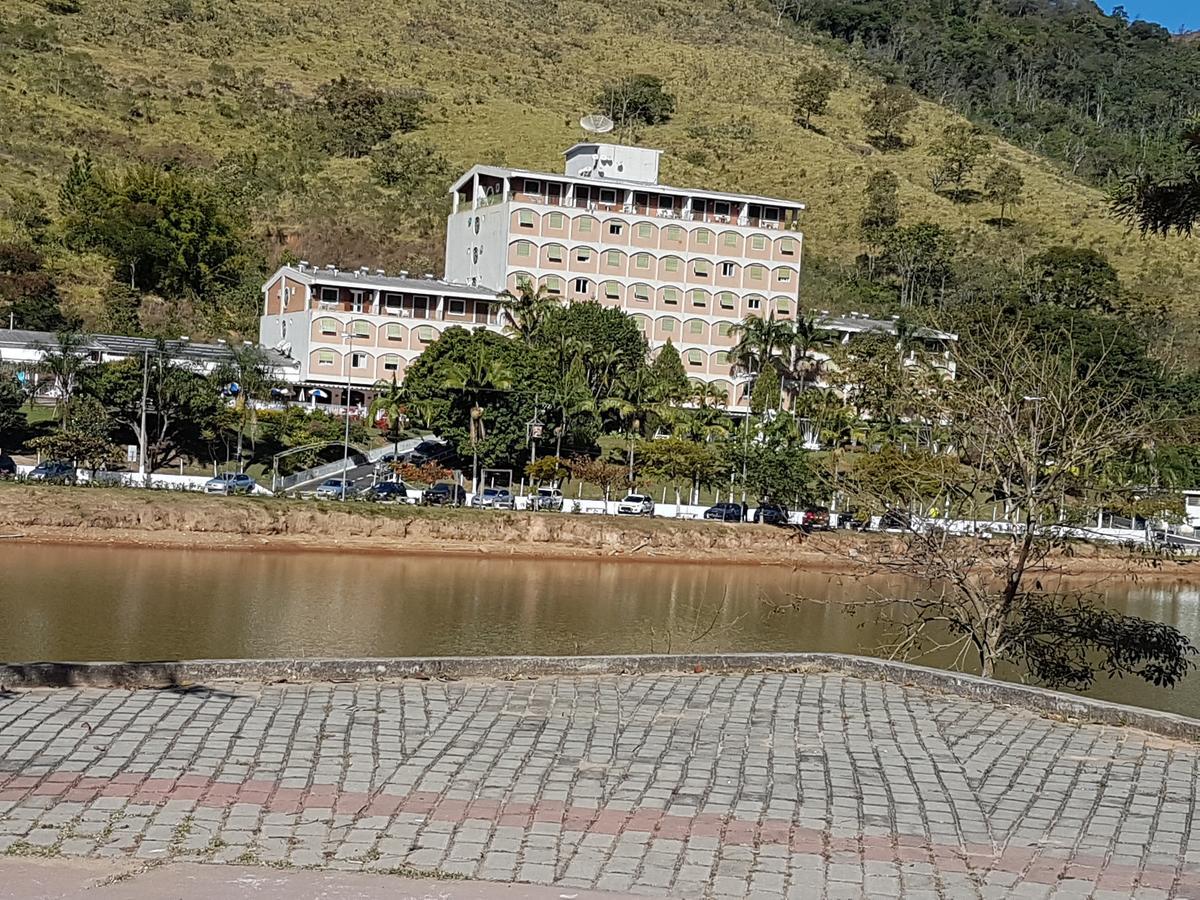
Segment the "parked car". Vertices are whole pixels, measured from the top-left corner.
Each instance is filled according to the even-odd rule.
[[[654,510],[654,501],[649,495],[630,493],[618,503],[617,511],[619,515],[653,516]]]
[[[318,500],[334,499],[339,500],[347,499],[352,494],[353,488],[351,483],[346,479],[335,478],[326,480],[317,488],[315,495]]]
[[[54,461],[45,461],[37,465],[28,475],[28,480],[64,484],[73,483],[76,479],[76,468],[70,462]]]
[[[244,473],[227,472],[219,474],[205,483],[203,489],[206,494],[217,494],[230,495],[240,493],[249,493],[253,491],[256,483],[252,477]]]
[[[743,506],[739,503],[728,502],[716,504],[705,511],[703,518],[707,520],[714,520],[726,522],[741,522],[744,517]]]
[[[0,452],[0,478],[7,478],[14,477],[17,472],[16,464],[12,457]]]
[[[419,466],[431,461],[437,461],[445,458],[452,452],[449,445],[436,441],[426,440],[421,442],[406,454],[402,454],[405,462]]]
[[[399,481],[388,481],[386,482],[379,482],[363,491],[360,496],[367,501],[387,503],[409,503],[408,488],[404,483]]]
[[[809,507],[804,512],[802,516],[801,526],[805,531],[824,530],[830,530],[830,514],[828,508],[824,507]]]
[[[536,494],[531,499],[531,508],[544,511],[561,511],[563,508],[563,495],[560,489],[542,487],[538,489]]]
[[[762,502],[756,509],[752,520],[757,523],[780,526],[788,525],[790,520],[790,514],[787,508],[780,504],[771,502]]]
[[[462,506],[466,501],[466,490],[460,485],[444,482],[440,482],[423,492],[422,501],[423,505],[438,506]]]
[[[836,523],[836,527],[840,529],[846,529],[862,531],[869,527],[869,516],[865,518],[859,518],[854,512],[846,511],[837,514]]]
[[[912,520],[911,515],[907,510],[899,509],[890,509],[883,514],[880,518],[879,527],[881,531],[907,531],[911,529],[912,525]]]
[[[486,488],[481,492],[474,495],[471,501],[471,506],[475,508],[486,508],[509,509],[515,508],[514,498],[509,490],[504,488]]]

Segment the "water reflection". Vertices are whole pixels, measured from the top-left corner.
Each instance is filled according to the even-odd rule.
[[[128,659],[441,655],[782,651],[876,652],[886,638],[874,611],[853,613],[841,604],[813,603],[779,616],[771,609],[798,596],[853,601],[904,592],[899,579],[826,576],[775,568],[655,563],[560,562],[320,553],[177,551],[0,544],[1,657],[9,660]],[[1114,608],[1177,625],[1200,644],[1200,585],[1166,581],[1110,581],[1097,587]],[[1200,673],[1174,691],[1163,691],[1130,679],[1100,682],[1092,692],[1098,696],[1200,716]]]

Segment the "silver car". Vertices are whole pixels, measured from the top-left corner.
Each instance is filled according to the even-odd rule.
[[[215,494],[230,495],[240,493],[252,493],[256,485],[255,479],[243,473],[226,472],[222,473],[204,483],[204,493],[209,494]]]
[[[515,509],[515,502],[510,490],[502,488],[485,488],[481,493],[477,494],[472,498],[471,505],[475,508]]]
[[[317,489],[314,496],[319,500],[327,500],[331,499],[340,500],[346,499],[354,492],[351,483],[345,479],[326,479]]]

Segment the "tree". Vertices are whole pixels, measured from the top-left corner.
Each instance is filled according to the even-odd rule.
[[[827,108],[832,91],[839,84],[840,80],[836,72],[828,66],[806,66],[800,70],[793,80],[792,101],[794,121],[806,128],[810,127],[812,115],[823,115]]]
[[[625,467],[602,459],[579,456],[571,459],[568,464],[571,476],[581,483],[594,484],[601,489],[605,503],[605,513],[607,514],[607,505],[610,499],[612,488],[626,480],[626,472]]]
[[[70,461],[76,466],[93,472],[116,459],[118,450],[111,437],[112,422],[102,404],[93,397],[81,397],[70,400],[70,414],[64,417],[64,423],[50,433],[31,439],[27,445],[47,459]]]
[[[619,133],[626,134],[635,133],[640,126],[651,126],[666,123],[674,115],[676,104],[675,96],[667,91],[661,78],[650,74],[635,74],[602,89],[595,97],[595,104],[616,123]]]
[[[96,367],[88,375],[88,394],[100,402],[107,411],[113,425],[121,427],[131,434],[145,458],[147,475],[188,455],[197,456],[204,443],[203,434],[221,407],[219,393],[208,379],[172,361],[160,347],[158,352]],[[147,398],[146,429],[142,430],[142,409],[143,387]]]
[[[645,436],[647,422],[651,414],[658,406],[661,399],[660,378],[641,360],[623,369],[618,376],[617,390],[601,401],[601,411],[615,411],[622,421],[629,441],[628,450],[628,480],[633,483],[635,460],[635,441]]]
[[[490,395],[508,390],[512,383],[513,374],[503,360],[490,355],[485,347],[479,346],[469,353],[464,361],[452,364],[445,378],[445,387],[460,393],[470,401],[469,435],[472,452],[472,488],[478,490],[478,444],[486,437],[485,402]]]
[[[639,448],[640,470],[655,479],[672,482],[677,505],[682,502],[679,487],[680,482],[691,483],[694,493],[700,486],[712,484],[721,477],[722,471],[716,456],[708,446],[695,441],[679,437],[670,437],[662,439],[643,442]]]
[[[541,485],[548,482],[556,484],[568,475],[571,471],[561,458],[554,456],[546,456],[529,463],[525,467],[524,473],[531,483]]]
[[[1001,162],[996,165],[987,176],[984,187],[984,196],[988,200],[999,205],[1000,215],[997,225],[1002,226],[1006,224],[1007,208],[1021,204],[1025,181],[1018,168],[1009,163]]]
[[[879,244],[884,235],[897,225],[899,220],[898,177],[889,170],[877,170],[870,175],[864,191],[865,205],[860,221],[860,231],[865,241],[871,244]]]
[[[453,177],[453,168],[450,162],[431,145],[414,138],[402,141],[393,139],[371,150],[371,171],[375,181],[384,187],[398,192],[408,200],[431,203],[438,199],[445,186]]]
[[[26,418],[22,410],[25,400],[25,393],[14,372],[6,369],[0,369],[0,450],[15,448],[26,424]]]
[[[214,382],[232,398],[236,414],[237,442],[236,449],[239,471],[243,471],[245,464],[243,449],[245,434],[250,433],[252,445],[256,436],[258,403],[268,401],[276,384],[265,351],[257,345],[243,345],[231,349],[230,359],[214,372]]]
[[[1048,249],[1031,259],[1029,265],[1030,277],[1029,296],[1035,303],[1048,303],[1075,310],[1089,310],[1102,313],[1112,313],[1118,308],[1121,292],[1119,277],[1116,271],[1102,254],[1089,248],[1075,248],[1059,246]]]
[[[1117,215],[1131,225],[1138,227],[1143,234],[1166,235],[1172,233],[1191,235],[1196,222],[1200,220],[1200,127],[1189,127],[1183,137],[1184,171],[1173,175],[1156,175],[1147,173],[1129,176],[1114,193],[1112,203]]]
[[[15,327],[28,330],[53,332],[69,329],[69,323],[61,311],[57,287],[52,276],[45,268],[45,260],[41,251],[30,245],[18,242],[0,241],[0,315],[6,328],[10,317]]]
[[[506,321],[505,328],[527,343],[531,341],[550,312],[560,305],[558,298],[550,294],[545,284],[536,288],[528,281],[520,281],[515,292],[506,290],[499,295],[498,299]]]
[[[863,116],[863,122],[873,143],[882,150],[896,149],[904,144],[904,133],[919,104],[915,94],[911,91],[899,85],[890,84],[875,89],[870,95]]]
[[[938,167],[934,174],[935,187],[946,181],[955,186],[951,196],[958,202],[962,201],[966,184],[982,157],[989,152],[989,143],[975,126],[967,124],[955,124],[945,128],[939,140],[935,142],[930,151],[931,155],[938,161]]]
[[[908,657],[934,646],[955,648],[961,661],[973,658],[984,677],[994,677],[999,664],[1021,665],[1036,679],[1054,687],[1087,687],[1098,673],[1136,675],[1158,685],[1172,686],[1190,670],[1195,649],[1185,635],[1166,625],[1111,612],[1059,581],[1055,558],[1067,541],[1061,524],[1091,520],[1094,488],[1120,476],[1127,457],[1152,434],[1155,414],[1126,388],[1115,387],[1102,376],[1105,360],[1087,362],[1076,354],[1069,335],[1038,332],[1022,323],[998,322],[960,350],[957,377],[927,397],[929,418],[947,423],[954,456],[894,452],[881,464],[847,479],[843,486],[853,499],[875,507],[901,505],[912,512],[899,539],[870,549],[871,566],[919,580],[921,587],[904,596],[904,614],[894,625],[892,653]],[[979,504],[1002,499],[1011,525],[988,534],[954,533],[937,525],[941,517],[975,518]]]
[[[729,355],[734,365],[748,373],[762,373],[767,367],[780,365],[780,360],[791,344],[793,335],[790,324],[785,320],[778,320],[772,313],[765,317],[750,315],[732,327],[737,340]]]
[[[773,366],[766,366],[755,378],[751,394],[750,403],[751,412],[755,415],[761,415],[770,410],[778,410],[781,400],[781,381],[777,368]]]
[[[951,250],[948,237],[940,226],[924,222],[892,230],[884,240],[883,267],[898,279],[900,307],[907,308],[924,303],[934,289],[943,285],[948,277]]]
[[[651,368],[655,384],[655,390],[660,400],[667,403],[681,403],[688,395],[690,387],[680,356],[669,338],[665,345],[659,349]]]
[[[363,80],[343,75],[318,87],[312,106],[325,151],[333,155],[354,158],[366,156],[374,146],[387,140],[394,134],[414,131],[423,124],[423,94],[417,91],[394,91],[383,89]]]
[[[393,458],[398,459],[400,454],[399,445],[402,432],[402,425],[406,417],[409,397],[405,386],[394,376],[390,381],[378,380],[374,386],[375,395],[370,404],[368,414],[372,421],[377,421],[380,416],[387,417],[387,435],[393,443]]]
[[[50,381],[55,403],[55,411],[61,427],[65,428],[69,419],[71,402],[74,398],[82,377],[93,364],[88,349],[89,342],[87,336],[73,332],[59,332],[53,345],[39,347],[41,355],[38,365],[39,372]]]
[[[798,383],[798,393],[803,394],[810,382],[814,381],[825,361],[816,359],[815,354],[821,351],[826,351],[838,342],[835,334],[827,329],[816,317],[802,317],[794,320],[790,342],[791,358],[789,369],[789,377]]]

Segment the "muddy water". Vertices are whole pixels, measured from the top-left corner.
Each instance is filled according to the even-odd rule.
[[[895,581],[797,573],[777,567],[511,560],[312,553],[190,551],[0,544],[0,660],[127,660],[309,656],[366,656],[778,651],[815,650],[872,653],[884,642],[884,632],[875,612],[851,613],[844,605],[811,604],[791,613],[771,615],[772,608],[798,595],[850,601],[900,593],[904,585]],[[1113,608],[1179,626],[1200,645],[1200,585],[1146,581],[1097,584]],[[1200,717],[1200,672],[1171,692],[1135,680],[1099,681],[1092,695]]]

